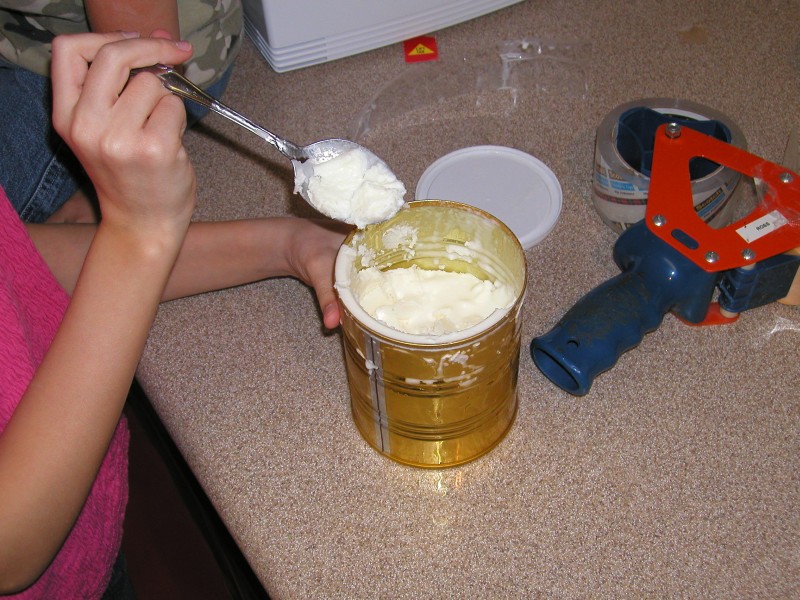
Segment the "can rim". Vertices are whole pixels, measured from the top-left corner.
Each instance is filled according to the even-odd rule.
[[[517,237],[507,225],[486,211],[468,204],[447,200],[421,200],[409,202],[406,210],[421,207],[442,206],[474,213],[494,223],[513,241],[521,256],[523,269],[522,285],[513,302],[506,308],[497,310],[480,322],[468,328],[447,334],[437,335],[410,334],[390,327],[377,320],[363,309],[352,293],[349,286],[349,269],[352,259],[349,255],[354,252],[351,246],[354,236],[358,234],[358,230],[351,231],[341,245],[335,261],[335,289],[343,308],[359,325],[362,330],[392,343],[400,343],[415,347],[431,347],[457,343],[470,344],[500,323],[512,310],[518,310],[526,296],[528,268],[524,251]]]

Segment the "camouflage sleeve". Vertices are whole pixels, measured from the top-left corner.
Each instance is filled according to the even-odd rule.
[[[204,2],[197,0],[178,0],[179,16],[182,37],[193,43],[194,55],[186,65],[185,74],[190,80],[203,87],[208,87],[219,79],[238,54],[244,36],[243,25],[243,12],[241,0],[211,0]]]
[[[59,34],[87,32],[87,27],[82,0],[57,0],[50,2],[43,2],[39,0],[0,0],[0,56],[13,63],[42,75],[49,75],[52,37]]]
[[[89,31],[82,0],[54,0],[47,2],[40,0],[0,0],[0,56],[13,63],[40,74],[49,76],[52,38],[56,35]],[[185,68],[186,75],[197,84],[206,87],[216,82],[233,61],[239,50],[243,39],[243,11],[240,0],[178,0],[181,37],[190,41],[194,47],[194,55]]]

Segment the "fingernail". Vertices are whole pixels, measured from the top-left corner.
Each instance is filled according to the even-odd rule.
[[[136,38],[140,37],[140,33],[138,32],[133,31],[129,32],[127,31],[120,31],[121,35],[125,38]]]
[[[179,49],[183,51],[187,51],[192,49],[192,47],[191,43],[185,40],[182,40],[175,42],[176,45]]]

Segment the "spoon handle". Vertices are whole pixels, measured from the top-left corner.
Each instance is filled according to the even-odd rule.
[[[161,79],[162,83],[166,89],[179,96],[197,103],[221,115],[257,135],[272,145],[286,157],[292,160],[304,160],[308,157],[302,148],[290,141],[276,135],[235,111],[207,93],[177,72],[170,66],[158,64],[149,67],[139,68],[131,70],[132,76],[142,72],[152,73]]]

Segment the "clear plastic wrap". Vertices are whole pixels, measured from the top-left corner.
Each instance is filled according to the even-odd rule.
[[[397,127],[456,117],[465,110],[472,116],[483,112],[495,114],[514,110],[523,94],[554,94],[564,97],[584,97],[588,92],[586,68],[591,51],[588,43],[550,41],[537,38],[501,42],[495,52],[456,60],[445,60],[415,65],[382,87],[360,112],[353,128],[353,140],[361,141],[376,129],[391,123]],[[441,115],[442,108],[447,108],[448,115]]]
[[[500,144],[524,149],[537,145],[537,135],[549,140],[553,134],[547,127],[561,114],[573,114],[575,103],[583,103],[589,92],[587,70],[592,47],[586,43],[527,38],[501,42],[490,50],[459,58],[442,58],[438,61],[408,65],[402,74],[383,85],[356,117],[351,129],[351,138],[373,150],[391,165],[403,163],[405,171],[396,173],[411,188],[427,166],[437,158],[460,148],[488,144]],[[537,123],[536,127],[529,126],[532,119]]]

